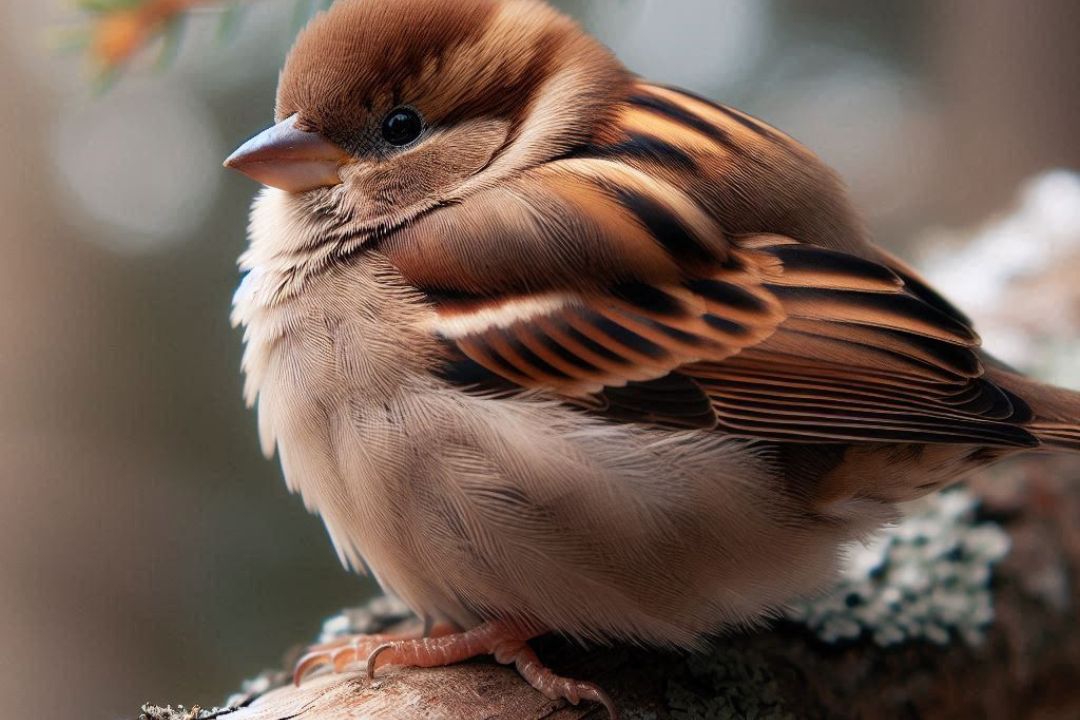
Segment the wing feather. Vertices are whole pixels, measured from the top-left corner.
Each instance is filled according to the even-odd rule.
[[[430,213],[384,240],[380,248],[409,282],[427,294],[434,310],[429,330],[446,345],[445,376],[459,383],[507,392],[541,392],[614,420],[717,430],[748,437],[797,442],[944,442],[1030,447],[1035,439],[1019,425],[1024,405],[985,377],[972,324],[900,262],[845,237],[828,238],[828,222],[804,226],[785,220],[814,199],[772,189],[791,206],[749,211],[739,183],[764,182],[738,173],[748,168],[761,173],[806,162],[807,152],[783,135],[743,114],[673,90],[642,85],[621,110],[611,131],[569,156],[522,173],[521,177]],[[731,214],[757,221],[772,232],[753,232],[730,223]],[[726,170],[736,166],[728,187],[718,189]],[[808,185],[828,183],[829,177],[810,174]]]

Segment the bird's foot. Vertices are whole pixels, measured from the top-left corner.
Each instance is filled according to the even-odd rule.
[[[351,666],[365,662],[374,650],[390,642],[412,640],[419,640],[423,635],[418,631],[411,633],[372,634],[349,635],[330,642],[310,647],[295,665],[293,676],[293,683],[298,686],[309,673],[324,666],[331,666],[334,673],[341,673]],[[436,624],[431,630],[429,637],[436,637],[453,633],[454,629],[448,625]]]
[[[616,720],[617,713],[613,702],[607,694],[595,684],[561,677],[542,664],[527,642],[529,635],[499,623],[489,622],[471,630],[435,637],[388,640],[373,647],[367,659],[367,674],[372,678],[377,668],[386,665],[401,665],[417,667],[441,667],[482,655],[491,654],[499,664],[513,664],[524,680],[550,700],[563,699],[575,706],[584,699],[604,705],[611,719]]]

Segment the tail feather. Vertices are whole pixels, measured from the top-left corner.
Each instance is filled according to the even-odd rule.
[[[990,365],[987,373],[988,379],[1022,398],[1030,407],[1032,416],[1025,426],[1042,444],[1045,449],[1080,453],[1080,392],[1042,384],[1008,370]]]
[[[1080,425],[1061,425],[1036,423],[1029,426],[1029,429],[1047,449],[1068,451],[1080,453]]]

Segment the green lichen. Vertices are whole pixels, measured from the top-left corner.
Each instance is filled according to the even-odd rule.
[[[673,717],[682,720],[794,720],[794,715],[786,708],[777,682],[767,665],[756,653],[721,647],[710,654],[690,658],[686,662],[684,671],[673,677],[668,684],[666,700]]]
[[[1009,537],[995,524],[976,521],[977,498],[967,490],[955,489],[927,498],[895,526],[885,531],[873,542],[851,548],[847,570],[839,583],[829,593],[794,605],[787,617],[805,626],[829,644],[868,637],[879,646],[890,646],[917,639],[945,645],[957,637],[970,644],[979,644],[994,615],[991,579],[993,567],[1009,550]]]
[[[623,720],[659,720],[659,715],[653,710],[633,708],[623,709],[620,716]]]
[[[139,720],[215,720],[233,711],[227,708],[214,708],[205,710],[198,706],[187,708],[182,705],[174,706],[157,706],[145,703],[140,710]]]

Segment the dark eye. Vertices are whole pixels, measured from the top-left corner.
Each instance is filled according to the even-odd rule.
[[[423,122],[420,116],[415,110],[405,107],[400,107],[391,111],[383,121],[381,130],[383,138],[392,145],[401,147],[410,144],[420,136],[423,130]]]

